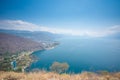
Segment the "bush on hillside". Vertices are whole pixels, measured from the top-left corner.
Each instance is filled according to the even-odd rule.
[[[55,62],[50,66],[50,70],[54,72],[61,73],[63,73],[67,71],[69,67],[69,65],[68,64],[64,62],[64,63]]]

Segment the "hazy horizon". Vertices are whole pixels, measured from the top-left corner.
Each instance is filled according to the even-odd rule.
[[[63,34],[79,36],[98,37],[104,37],[112,35],[118,35],[120,32],[120,8],[119,10],[120,5],[120,1],[118,0],[89,0],[44,0],[3,0],[1,1],[0,2],[0,10],[1,8],[0,17],[0,29],[9,29],[18,30],[37,31],[45,31],[58,34]]]

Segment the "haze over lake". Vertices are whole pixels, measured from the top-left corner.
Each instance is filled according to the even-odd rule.
[[[48,69],[49,71],[49,68],[53,62],[57,61],[60,62],[67,62],[70,66],[68,73],[69,72],[73,72],[77,73],[83,71],[97,71],[101,70],[116,71],[120,71],[120,57],[119,59],[120,53],[120,40],[116,39],[100,38],[87,38],[71,37],[67,37],[65,38],[61,38],[57,39],[60,43],[60,45],[59,45],[53,49],[44,51],[40,51],[33,53],[40,59],[36,62],[33,62],[30,67],[30,69],[40,68],[41,69]]]

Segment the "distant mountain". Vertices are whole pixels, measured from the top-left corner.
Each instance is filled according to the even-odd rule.
[[[1,33],[0,31],[0,56],[1,56],[5,54],[9,55],[8,54],[8,53],[13,54],[20,53],[18,52],[25,51],[31,51],[42,50],[43,48],[43,47],[42,43],[33,41],[29,39],[20,37],[13,35],[5,33]]]
[[[26,38],[32,39],[32,40],[40,42],[41,41],[53,41],[57,38],[62,36],[60,35],[59,35],[47,32],[41,31],[35,31],[33,32],[27,31],[13,30],[4,30],[0,29],[0,32],[2,32],[14,35],[19,36]]]

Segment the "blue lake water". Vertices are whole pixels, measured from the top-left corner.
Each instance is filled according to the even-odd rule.
[[[48,69],[52,63],[56,61],[59,62],[66,62],[70,65],[69,70],[69,72],[73,72],[78,73],[82,71],[97,71],[101,70],[116,71],[120,71],[120,40],[115,39],[111,39],[95,38],[82,38],[70,37],[68,38],[60,38],[56,41],[58,41],[61,43],[57,47],[51,50],[42,51],[38,51],[33,54],[39,58],[41,59],[36,62],[33,62],[30,67],[31,70],[37,68],[44,69],[42,68]]]

